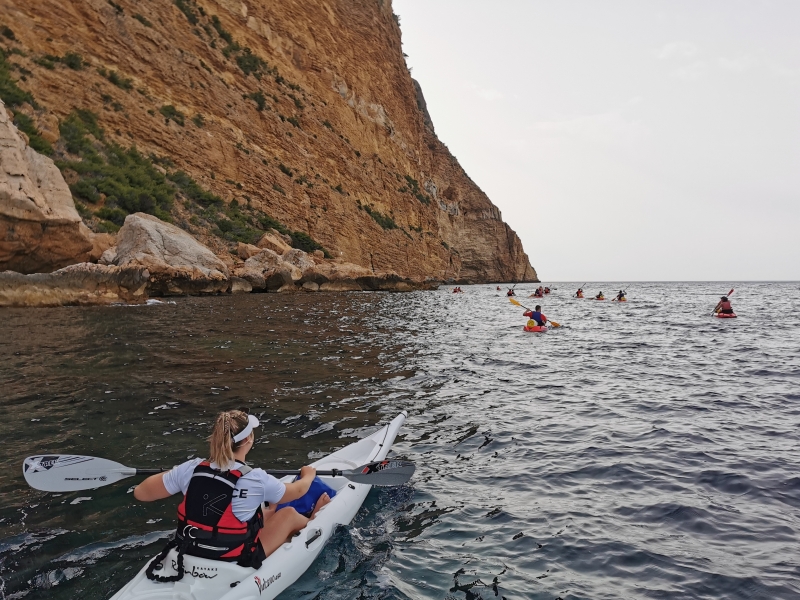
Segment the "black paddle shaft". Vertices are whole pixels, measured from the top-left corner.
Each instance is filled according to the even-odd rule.
[[[267,470],[266,472],[271,475],[276,476],[300,475],[300,470]],[[149,475],[158,474],[170,470],[169,468],[151,469],[142,469],[136,468],[136,475]],[[328,476],[342,476],[344,472],[342,470],[334,469],[333,470],[323,471],[317,471],[317,475]]]
[[[267,470],[266,472],[271,475],[274,476],[301,475],[299,470]],[[333,469],[331,470],[317,471],[316,474],[318,476],[333,476],[331,477],[341,476],[346,472],[338,469]]]

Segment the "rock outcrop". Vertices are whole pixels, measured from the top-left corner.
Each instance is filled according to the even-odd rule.
[[[0,306],[48,307],[70,305],[88,305],[143,302],[146,298],[146,289],[149,279],[149,273],[142,267],[120,267],[86,263],[66,267],[51,273],[45,273],[25,275],[10,271],[0,272]]]
[[[121,267],[141,267],[149,271],[148,294],[153,295],[177,295],[222,293],[229,289],[228,268],[216,255],[186,232],[153,216],[142,213],[135,213],[127,217],[117,236],[117,246],[106,255],[104,260]]]
[[[402,56],[401,33],[390,0],[351,0],[259,2],[255,0],[186,0],[143,4],[136,0],[65,2],[58,0],[0,0],[0,12],[15,35],[1,42],[21,52],[7,55],[16,72],[30,74],[18,86],[33,94],[39,107],[33,114],[42,136],[53,135],[57,123],[76,110],[92,110],[109,140],[167,160],[228,202],[268,215],[291,231],[310,235],[334,257],[375,271],[396,272],[403,278],[466,281],[536,281],[536,276],[516,234],[436,135],[419,86],[412,79]],[[236,252],[235,244],[221,243],[212,223],[199,221],[192,231],[217,253]],[[45,256],[28,264],[57,264],[58,259]],[[258,245],[282,254],[286,250],[264,241]],[[76,244],[69,261],[86,251]],[[77,226],[73,214],[63,225]]]
[[[29,147],[9,118],[4,104],[0,100],[0,270],[11,270],[23,273],[47,272],[88,259],[93,249],[92,233],[83,224],[74,204],[70,190],[59,170],[51,159],[38,153]]]

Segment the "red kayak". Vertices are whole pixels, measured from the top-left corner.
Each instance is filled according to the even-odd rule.
[[[545,332],[548,330],[548,326],[535,326],[533,327],[523,326],[523,331],[528,332]]]
[[[735,314],[727,314],[717,313],[715,316],[718,318],[737,318],[737,315]]]

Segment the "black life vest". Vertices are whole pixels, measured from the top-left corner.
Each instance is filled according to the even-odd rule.
[[[195,468],[185,496],[178,509],[178,525],[175,538],[185,545],[185,553],[193,556],[226,561],[235,561],[244,566],[249,566],[253,555],[259,544],[259,534],[263,526],[263,517],[260,507],[249,521],[244,522],[235,517],[232,508],[232,500],[236,484],[241,477],[252,470],[246,464],[229,471],[214,470],[208,461],[203,461]]]

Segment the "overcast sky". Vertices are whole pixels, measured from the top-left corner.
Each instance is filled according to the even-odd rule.
[[[541,1],[537,0],[394,0],[394,9],[401,19],[404,49],[412,74],[421,84],[438,135],[519,235],[541,280],[717,280],[800,279],[800,0]]]

